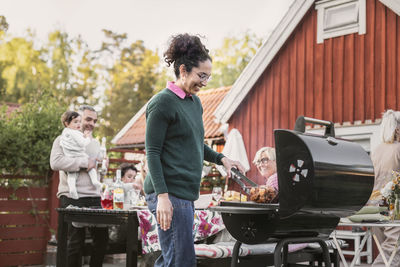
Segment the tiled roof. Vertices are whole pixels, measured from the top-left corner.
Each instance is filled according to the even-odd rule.
[[[205,139],[218,137],[224,135],[219,129],[221,124],[215,122],[214,112],[216,108],[220,103],[227,93],[231,88],[231,86],[227,87],[223,87],[215,89],[212,89],[201,91],[197,94],[201,100],[203,107],[203,120],[205,132]]]
[[[214,116],[213,114],[216,108],[220,103],[227,93],[231,88],[231,86],[227,87],[223,87],[215,89],[202,90],[197,94],[202,102],[203,110],[203,119],[205,131],[205,137],[206,139],[222,137],[223,133],[219,131],[220,125],[214,122]],[[142,114],[138,118],[131,126],[121,137],[116,140],[115,145],[118,147],[143,146],[145,141],[145,128],[146,126],[144,109],[141,109]]]

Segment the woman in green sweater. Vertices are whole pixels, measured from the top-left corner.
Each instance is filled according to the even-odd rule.
[[[200,100],[196,95],[202,87],[206,86],[211,75],[212,61],[205,46],[201,42],[199,37],[186,34],[180,34],[171,38],[169,47],[164,54],[165,60],[168,66],[173,65],[176,81],[167,83],[167,87],[151,99],[146,110],[146,152],[149,171],[144,183],[144,189],[149,210],[156,216],[158,224],[158,233],[162,254],[156,261],[155,266],[165,266],[188,267],[196,265],[193,235],[192,231],[194,214],[194,200],[198,199],[203,160],[223,165],[228,171],[229,176],[231,167],[236,167],[243,172],[243,168],[240,163],[229,159],[222,154],[214,151],[204,144],[204,130],[202,118],[203,110]]]

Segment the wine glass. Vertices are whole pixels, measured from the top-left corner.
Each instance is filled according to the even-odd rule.
[[[129,195],[128,194],[129,199],[129,203],[133,206],[136,206],[140,196],[140,190],[136,189],[130,189],[132,190],[128,191]]]
[[[222,197],[222,188],[220,187],[213,187],[212,194],[214,200],[218,203],[219,201]]]

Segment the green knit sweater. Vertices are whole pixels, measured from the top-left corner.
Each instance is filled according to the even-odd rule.
[[[147,195],[154,192],[158,195],[162,193],[168,193],[180,198],[193,201],[198,199],[203,160],[219,164],[221,165],[222,154],[214,151],[204,144],[204,130],[202,117],[203,109],[199,98],[195,95],[181,99],[169,89],[164,89],[152,98],[147,106],[146,113],[146,138],[145,143],[149,172],[144,183],[144,190]]]

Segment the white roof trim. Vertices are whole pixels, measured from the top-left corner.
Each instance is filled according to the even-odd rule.
[[[119,139],[128,131],[131,127],[142,115],[145,112],[148,102],[131,118],[131,120],[127,123],[125,125],[117,134],[111,141],[112,144],[116,144]]]
[[[396,0],[379,0],[379,1],[390,9],[398,15],[400,16],[400,1]]]
[[[226,123],[257,81],[286,41],[290,36],[298,24],[310,8],[314,2],[314,0],[295,0],[281,21],[271,35],[257,52],[253,58],[249,63],[235,82],[230,91],[221,102],[214,113],[217,122]]]

